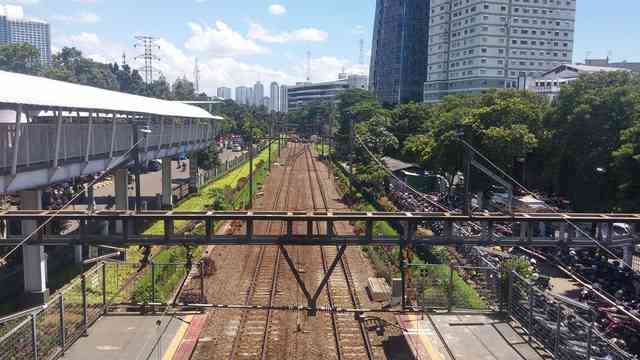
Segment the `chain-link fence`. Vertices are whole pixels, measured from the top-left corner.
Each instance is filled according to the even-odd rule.
[[[535,339],[543,345],[556,359],[567,360],[584,360],[597,359],[618,360],[635,359],[635,357],[615,346],[611,340],[607,339],[598,331],[596,315],[592,308],[587,305],[559,296],[546,293],[539,289],[533,284],[514,272],[508,273],[509,291],[507,313],[521,325],[529,337],[529,341]]]
[[[414,273],[414,282],[416,286],[417,299],[420,306],[424,309],[471,310],[496,310],[501,308],[501,275],[499,270],[491,267],[469,266],[453,266],[441,264],[426,264],[416,266]]]
[[[86,331],[105,311],[105,284],[104,280],[105,268],[103,264],[98,264],[71,283],[45,305],[24,313],[20,318],[10,317],[0,320],[0,360],[43,359],[51,359],[56,358]]]

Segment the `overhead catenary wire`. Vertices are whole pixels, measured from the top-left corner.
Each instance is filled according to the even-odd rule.
[[[554,213],[558,214],[560,212],[543,200],[535,193],[527,188],[516,180],[484,155],[465,140],[460,138],[459,141],[464,144],[467,148],[480,157],[509,180],[519,187],[523,191],[537,200],[543,203],[543,205]],[[564,218],[562,220],[588,239],[592,241],[601,249],[614,259],[620,261],[625,266],[634,271],[632,267],[625,263],[624,260],[619,257],[600,242],[585,231],[576,224],[568,219]]]
[[[596,295],[608,303],[617,307],[623,313],[640,324],[640,318],[614,301],[614,297],[603,290],[596,290],[590,282],[585,279],[581,279],[579,275],[564,266],[556,265],[560,270],[571,277],[575,281],[588,288]],[[403,184],[412,191],[426,200],[435,206],[446,211],[450,211],[445,207],[435,202],[427,197],[423,194],[400,179],[387,168],[364,143],[360,137],[356,134],[355,138],[359,144],[363,147],[370,157],[383,169],[395,179]],[[526,188],[510,176],[485,156],[461,138],[462,143],[469,147],[470,149],[511,181],[538,200],[544,203],[546,207],[558,214],[558,211],[549,206],[545,201],[538,199],[537,195]],[[604,246],[594,239],[575,224],[567,219],[562,219],[577,229],[589,239],[593,241],[600,247]],[[615,254],[614,258],[619,259]],[[478,225],[471,222],[472,225]],[[604,248],[610,253],[608,249]],[[622,263],[626,265],[623,261]]]
[[[0,267],[4,266],[9,256],[10,256],[21,247],[30,240],[43,229],[71,204],[83,194],[83,191],[79,191],[66,203],[59,209],[57,210],[41,224],[4,255],[0,260]],[[89,183],[90,187],[107,177],[112,170],[120,166],[120,162],[124,159],[142,142],[146,140],[147,136],[144,136],[135,143],[135,144],[116,160],[116,164],[106,169],[104,173]]]

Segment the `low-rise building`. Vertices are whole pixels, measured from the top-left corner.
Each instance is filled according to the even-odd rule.
[[[308,82],[298,83],[294,86],[290,86],[287,91],[288,105],[288,111],[294,111],[302,109],[304,106],[317,101],[324,101],[335,102],[339,94],[349,89],[368,89],[368,77],[365,75],[350,75],[346,78],[334,81],[315,83]]]
[[[562,64],[544,73],[539,78],[527,81],[527,89],[554,100],[560,93],[562,86],[578,79],[579,74],[604,72],[623,71],[630,71],[632,70],[622,68],[597,66],[581,65]]]

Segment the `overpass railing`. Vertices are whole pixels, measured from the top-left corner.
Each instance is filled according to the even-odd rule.
[[[101,123],[97,124],[63,123],[59,128],[57,124],[22,123],[18,124],[0,124],[0,172],[8,172],[13,166],[17,168],[28,167],[48,167],[54,164],[61,165],[67,162],[75,162],[111,158],[119,155],[125,152],[133,146],[133,125],[126,123]],[[141,151],[150,151],[182,146],[202,144],[211,141],[214,137],[213,128],[209,124],[185,121],[181,123],[173,122],[169,124],[161,123],[148,123],[151,131],[147,139],[140,144]]]

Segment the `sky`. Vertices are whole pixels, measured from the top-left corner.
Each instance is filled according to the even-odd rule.
[[[232,87],[254,84],[258,80],[265,84],[275,81],[281,84],[293,84],[306,78],[307,51],[311,52],[311,80],[315,82],[334,80],[343,68],[348,72],[368,73],[375,0],[128,0],[5,0],[4,4],[22,5],[26,16],[51,22],[53,50],[68,46],[75,46],[92,59],[103,62],[121,62],[123,52],[132,68],[143,64],[133,58],[143,50],[134,47],[136,35],[150,35],[158,38],[157,55],[161,58],[157,66],[169,80],[184,76],[193,80],[195,58],[200,62],[200,89],[215,95],[215,88],[222,86]],[[640,48],[633,46],[640,35],[640,26],[635,19],[640,10],[640,0],[613,0],[609,3],[598,0],[578,0],[576,20],[576,41],[574,47],[574,61],[581,61],[586,57],[610,57],[614,60],[640,61]],[[364,40],[365,64],[359,64],[360,39]]]

